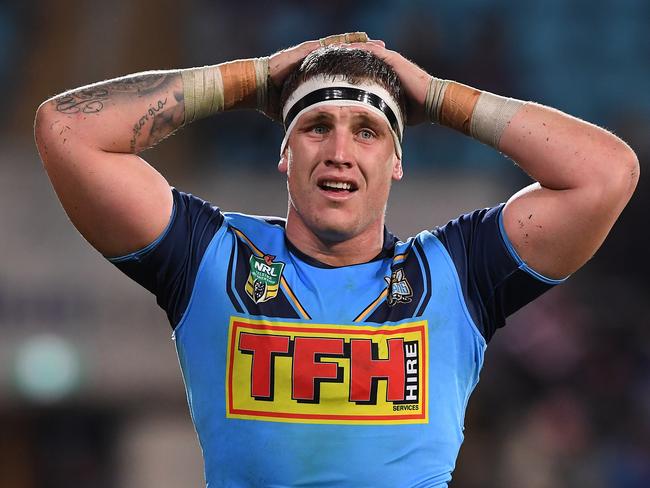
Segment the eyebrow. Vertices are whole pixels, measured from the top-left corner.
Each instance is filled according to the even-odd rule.
[[[356,124],[368,125],[374,128],[383,128],[386,124],[384,120],[369,116],[368,114],[363,113],[353,114],[353,122]]]
[[[306,114],[301,118],[300,122],[309,124],[325,122],[329,122],[333,119],[332,115],[326,112],[318,112],[316,113],[310,113]]]
[[[366,125],[375,128],[380,128],[385,125],[383,120],[373,117],[366,113],[353,113],[351,117],[353,125]],[[334,117],[333,115],[327,112],[322,111],[320,112],[306,114],[302,117],[300,122],[306,124],[315,124],[333,121]]]

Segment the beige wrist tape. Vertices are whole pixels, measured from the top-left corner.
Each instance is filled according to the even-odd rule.
[[[526,103],[522,101],[500,96],[455,82],[432,77],[426,97],[425,108],[427,115],[431,121],[453,128],[482,142],[497,148],[502,134],[515,113]]]
[[[267,107],[268,101],[268,89],[269,57],[239,60],[217,65],[181,70],[183,86],[185,109],[185,125],[194,121],[231,108],[257,108],[264,111]]]

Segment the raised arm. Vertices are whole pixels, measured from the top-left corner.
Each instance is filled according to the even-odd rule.
[[[635,154],[627,144],[610,132],[556,110],[532,103],[526,103],[516,113],[502,134],[498,148],[512,159],[537,182],[518,192],[509,199],[503,213],[503,221],[506,232],[522,259],[535,270],[551,278],[562,278],[574,272],[590,259],[601,245],[635,190],[639,176],[639,163]]]
[[[242,60],[211,66],[181,70],[144,72],[71,90],[46,101],[38,108],[35,124],[35,136],[40,155],[55,190],[72,223],[93,246],[106,256],[119,256],[145,247],[160,235],[168,223],[172,209],[172,196],[166,179],[137,154],[161,141],[180,127],[200,118],[225,110],[256,107],[274,118],[277,109],[275,88],[308,53],[322,45],[353,39],[367,39],[364,34],[334,36],[318,41],[309,41],[266,58]]]
[[[43,103],[38,109],[35,124],[35,136],[40,155],[55,190],[71,221],[88,241],[105,256],[117,256],[139,249],[153,241],[164,229],[171,213],[172,201],[169,186],[163,176],[135,154],[164,139],[183,124],[185,108],[181,75],[177,72],[149,72],[99,83],[66,92]]]
[[[403,84],[407,96],[408,120],[410,124],[431,120],[451,127],[491,145],[511,158],[537,182],[510,197],[503,211],[503,224],[507,235],[522,260],[540,274],[553,279],[563,278],[575,271],[593,256],[604,240],[633,193],[639,178],[639,165],[636,155],[628,145],[612,133],[554,109],[533,103],[504,98],[453,82],[434,78],[396,52],[374,44],[354,46],[371,50],[395,68]]]

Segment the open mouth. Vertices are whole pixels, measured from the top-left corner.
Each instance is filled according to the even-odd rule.
[[[318,183],[319,188],[325,191],[339,193],[349,193],[357,191],[358,189],[354,183],[350,182],[337,181],[329,180],[323,180]]]

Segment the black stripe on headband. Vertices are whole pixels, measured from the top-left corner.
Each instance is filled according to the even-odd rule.
[[[323,101],[336,100],[347,100],[365,103],[374,107],[381,111],[387,118],[391,127],[401,142],[401,136],[396,115],[384,100],[376,94],[360,89],[348,87],[326,87],[311,92],[295,103],[288,113],[284,122],[284,127],[286,131],[297,114],[307,107]]]

